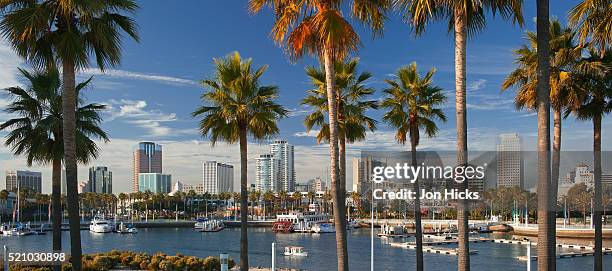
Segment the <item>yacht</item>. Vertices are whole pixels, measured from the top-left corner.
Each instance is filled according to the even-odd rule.
[[[349,230],[359,228],[360,226],[357,221],[353,219],[349,219],[347,222],[347,229]]]
[[[203,222],[203,227],[198,231],[205,232],[217,232],[223,230],[224,228],[223,222],[219,220],[210,220]]]
[[[447,232],[448,233],[434,234],[429,234],[423,235],[423,241],[429,242],[444,241],[452,241],[457,240],[457,238],[456,234],[449,233]]]
[[[286,214],[281,214],[277,215],[276,222],[274,223],[273,230],[276,232],[312,232],[312,228],[317,224],[323,222],[329,222],[329,215],[323,213],[311,212],[299,212],[293,211]]]
[[[312,231],[315,233],[333,233],[335,232],[335,228],[333,224],[328,222],[321,222],[323,223],[319,223],[315,224],[312,228]]]
[[[303,247],[291,246],[289,247],[285,247],[284,255],[287,256],[296,256],[305,257],[309,254],[306,252],[305,252]]]
[[[109,221],[102,218],[95,217],[93,218],[95,219],[91,220],[89,228],[91,232],[98,233],[108,233],[112,232],[114,227],[113,227]]]

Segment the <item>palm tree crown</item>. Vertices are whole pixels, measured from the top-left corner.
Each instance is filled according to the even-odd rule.
[[[235,52],[224,59],[214,59],[216,67],[216,73],[212,79],[203,80],[201,84],[211,90],[201,96],[206,105],[201,106],[194,112],[192,116],[202,116],[200,123],[200,130],[202,135],[210,137],[212,145],[221,140],[232,144],[239,140],[239,127],[245,127],[250,136],[259,140],[271,137],[278,133],[276,119],[287,116],[287,111],[274,101],[278,96],[278,88],[274,86],[261,86],[258,81],[267,68],[267,65],[256,69],[251,68],[252,59],[242,60],[239,53]]]
[[[426,135],[431,137],[436,135],[438,130],[436,120],[446,121],[446,117],[440,106],[444,105],[447,99],[441,88],[433,85],[432,78],[435,72],[435,68],[432,68],[425,76],[421,78],[418,73],[415,61],[408,66],[403,67],[396,72],[394,80],[385,80],[389,87],[383,91],[387,96],[380,105],[390,110],[382,118],[397,130],[395,138],[399,143],[404,144],[408,141],[408,136],[413,137],[417,146],[419,143],[420,134],[419,130],[422,129]]]
[[[590,37],[590,42],[602,57],[608,48],[612,45],[612,6],[608,0],[584,0],[574,7],[569,14],[569,21],[572,26],[576,28],[581,42],[585,44]]]
[[[18,86],[5,89],[14,101],[5,108],[6,113],[15,113],[20,116],[0,124],[0,130],[12,129],[7,135],[5,144],[11,147],[16,155],[25,155],[29,166],[34,162],[41,163],[48,163],[54,160],[62,160],[64,156],[62,130],[62,118],[61,79],[56,69],[45,72],[30,72],[20,68],[20,72],[28,81],[29,86],[25,89]],[[76,111],[77,126],[76,124],[77,157],[78,161],[84,164],[97,157],[99,149],[92,137],[108,141],[108,136],[99,126],[102,120],[100,113],[106,107],[100,104],[92,103],[79,106]],[[88,86],[92,79],[92,77],[76,86],[77,93],[83,90]]]
[[[378,104],[376,100],[363,100],[374,93],[375,89],[367,86],[366,83],[372,76],[369,72],[364,72],[357,74],[358,60],[359,59],[355,58],[347,62],[336,62],[335,65],[336,88],[338,92],[338,118],[339,137],[344,137],[348,143],[352,143],[361,140],[365,139],[367,130],[374,131],[376,128],[376,120],[367,116],[366,111],[370,109],[378,109]],[[326,117],[328,109],[326,89],[326,74],[323,68],[307,67],[306,72],[315,88],[308,91],[308,96],[302,100],[302,104],[312,106],[313,112],[306,116],[304,123],[309,133],[314,127],[319,127],[320,131],[317,135],[317,142],[329,142],[329,125]]]

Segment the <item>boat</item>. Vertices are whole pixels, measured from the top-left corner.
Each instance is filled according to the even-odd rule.
[[[96,233],[108,233],[112,232],[114,227],[113,227],[109,221],[102,218],[97,217],[93,217],[95,218],[91,220],[89,228],[90,231]]]
[[[218,220],[208,220],[203,223],[203,227],[198,231],[203,232],[216,232],[220,231],[224,229],[224,225],[222,221]]]
[[[433,234],[429,234],[423,235],[423,241],[427,242],[446,241],[450,241],[455,240],[457,239],[456,235],[452,234],[447,232],[448,233]]]
[[[204,223],[209,220],[206,218],[197,218],[196,223],[194,225],[194,229],[196,230],[200,230],[204,228]]]
[[[294,256],[305,257],[309,254],[306,252],[305,252],[303,247],[293,246],[288,246],[290,247],[285,247],[284,255],[287,256]]]
[[[381,231],[377,234],[379,237],[386,238],[402,238],[407,236],[402,226],[392,226],[385,224],[381,226]]]
[[[315,233],[335,233],[335,228],[333,224],[328,222],[323,222],[315,224],[312,228],[312,231]]]
[[[275,222],[273,226],[273,232],[312,232],[312,227],[318,223],[325,222],[329,222],[329,215],[323,213],[313,212],[300,212],[292,211],[285,214],[278,214]]]
[[[127,226],[122,222],[121,222],[117,230],[118,233],[125,234],[134,233],[138,233],[138,231],[132,224],[128,224]]]
[[[347,222],[347,228],[348,230],[355,229],[360,227],[359,223],[355,220],[353,219],[349,219]]]
[[[25,236],[34,234],[34,231],[30,228],[29,224],[24,225],[18,222],[16,226],[12,228],[7,225],[3,225],[2,228],[2,234],[5,236]]]

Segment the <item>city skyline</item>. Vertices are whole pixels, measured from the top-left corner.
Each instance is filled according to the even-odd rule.
[[[214,149],[207,140],[198,135],[197,120],[190,116],[204,90],[197,81],[212,75],[212,58],[223,56],[236,49],[245,57],[252,57],[256,66],[268,64],[269,70],[262,79],[263,83],[279,85],[280,103],[291,110],[289,118],[279,121],[280,131],[278,137],[291,141],[303,161],[327,161],[328,146],[316,144],[316,130],[306,134],[303,124],[304,115],[311,109],[300,105],[300,100],[306,95],[305,90],[312,88],[304,73],[304,67],[318,64],[310,57],[292,65],[268,37],[270,19],[266,16],[249,16],[243,3],[206,3],[191,1],[178,7],[177,14],[185,14],[177,21],[161,22],[157,19],[166,14],[164,5],[157,1],[146,1],[136,16],[142,30],[142,43],[125,42],[123,66],[101,73],[94,68],[81,71],[78,76],[81,80],[93,75],[92,85],[85,94],[88,101],[106,104],[103,127],[111,136],[109,143],[98,142],[101,151],[99,159],[79,168],[79,181],[86,179],[88,167],[99,164],[112,167],[117,191],[129,191],[133,188],[129,181],[134,179],[130,161],[132,146],[142,141],[155,141],[173,150],[165,154],[164,169],[186,183],[196,183],[200,176],[200,163],[207,160],[218,160],[238,165],[238,147],[219,143]],[[489,26],[468,47],[468,107],[471,114],[468,135],[470,150],[495,150],[496,134],[515,132],[522,134],[527,150],[535,147],[535,113],[515,110],[513,103],[514,90],[500,93],[501,80],[514,68],[512,51],[522,45],[525,30],[535,30],[534,22],[528,19],[523,30],[499,19],[488,20]],[[446,24],[434,23],[432,31],[417,39],[413,38],[408,27],[393,14],[382,39],[363,39],[364,46],[360,52],[360,69],[373,73],[372,86],[377,89],[376,98],[382,96],[383,80],[400,67],[415,60],[422,68],[438,67],[434,81],[447,92],[454,92],[453,44],[451,36],[445,34]],[[564,150],[591,150],[591,123],[576,121],[571,117],[564,121],[564,135],[562,145]],[[348,145],[349,158],[355,157],[362,148],[393,150],[403,150],[407,147],[395,143],[393,130],[381,122],[378,132],[368,133],[366,141]],[[28,68],[13,52],[4,40],[0,38],[0,88],[18,85],[24,81],[18,75],[17,66]],[[454,120],[450,118],[447,124],[441,124],[439,136],[433,139],[423,138],[419,149],[454,150],[456,134]],[[4,133],[0,133],[0,171],[25,167],[25,158],[13,156],[9,148],[4,145]],[[193,32],[209,33],[208,36],[221,37],[226,33],[236,33],[250,42],[236,42],[232,39],[220,38],[211,43],[206,37],[190,36],[193,40],[168,47],[167,39],[177,39]],[[325,171],[318,164],[299,162],[295,165],[301,181],[324,175]],[[249,144],[249,176],[254,176],[254,156],[264,152],[271,141]],[[576,3],[570,1],[558,1],[551,4],[551,14],[565,23],[566,11]],[[50,166],[34,165],[30,170],[43,172],[43,191],[50,191]],[[235,20],[236,24],[212,26],[201,20],[202,17]],[[605,118],[603,125],[603,142],[607,141],[612,133],[612,118]],[[533,3],[525,3],[525,19],[536,15]],[[450,115],[454,112],[454,95],[450,95],[445,111]],[[9,114],[0,111],[0,121],[8,120]],[[0,95],[0,107],[8,103],[6,97]],[[158,59],[151,59],[157,52],[166,52]],[[381,112],[373,112],[375,118],[380,119]],[[612,150],[610,145],[603,144],[604,150]],[[397,52],[392,56],[383,52]],[[178,31],[174,24],[183,26]]]

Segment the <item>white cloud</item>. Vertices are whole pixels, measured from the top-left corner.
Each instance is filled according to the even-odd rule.
[[[104,119],[108,122],[116,120],[120,120],[125,122],[147,130],[150,132],[147,136],[154,137],[160,137],[173,135],[196,134],[198,130],[192,129],[173,129],[163,124],[177,121],[178,119],[175,113],[168,113],[154,109],[150,109],[146,101],[142,100],[125,100],[127,99],[117,100],[112,99],[107,102],[107,114],[110,115]]]
[[[311,130],[308,132],[305,131],[301,132],[297,132],[293,134],[293,136],[298,137],[316,137],[319,132],[319,130]]]
[[[21,61],[17,55],[13,51],[9,44],[8,44],[2,39],[0,39],[0,89],[5,89],[3,88],[14,86],[19,84],[18,79],[18,72],[17,68],[21,65]],[[10,102],[3,92],[0,96],[0,109],[4,109]],[[4,121],[8,119],[9,115],[1,111],[0,112],[0,122]]]
[[[87,75],[104,76],[119,78],[123,78],[154,81],[170,84],[187,85],[198,85],[198,82],[192,80],[169,76],[152,74],[134,72],[130,71],[120,70],[114,69],[106,70],[103,72],[98,69],[92,68],[88,68],[80,73]]]
[[[477,91],[482,89],[485,87],[486,87],[487,80],[483,79],[479,79],[477,80],[472,82],[468,85],[467,90],[470,91]]]

